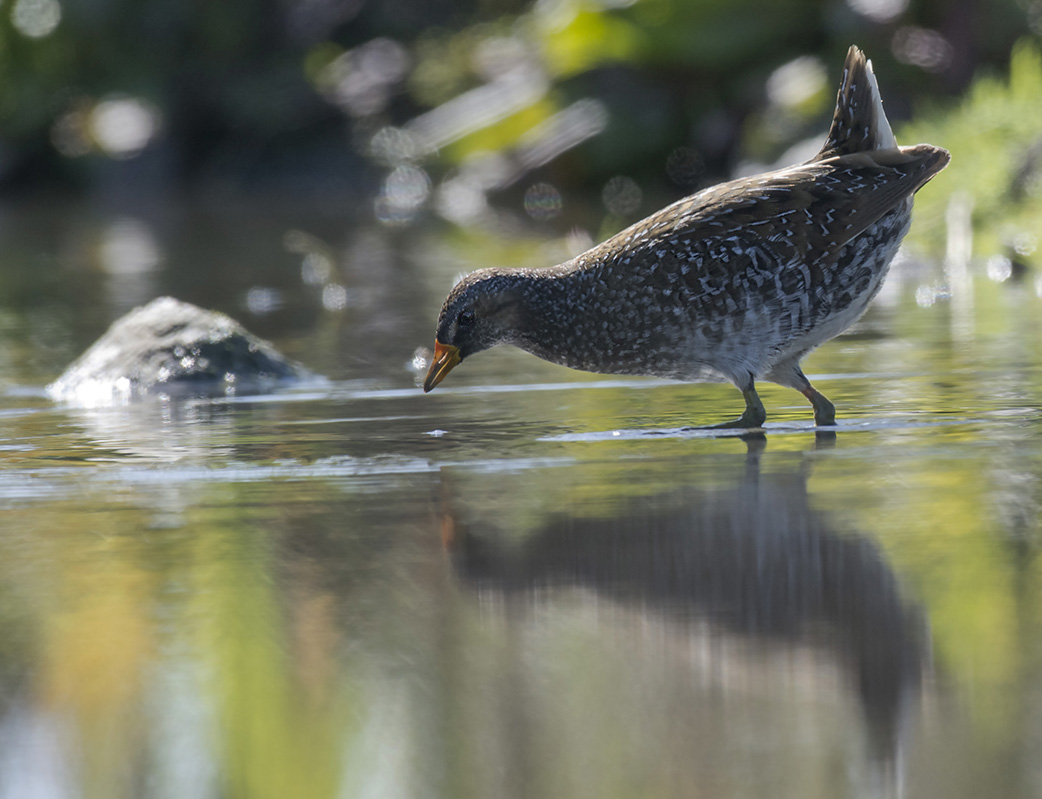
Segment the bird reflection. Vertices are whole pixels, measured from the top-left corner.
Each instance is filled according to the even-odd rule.
[[[642,614],[657,614],[683,624],[708,621],[717,634],[735,634],[778,647],[814,646],[837,665],[857,691],[869,734],[871,757],[886,781],[900,783],[901,744],[904,713],[917,693],[927,654],[922,613],[901,596],[899,583],[872,540],[837,528],[830,516],[815,509],[806,489],[807,463],[774,472],[762,469],[764,439],[749,438],[744,470],[732,484],[722,488],[695,485],[655,496],[626,499],[609,518],[588,518],[561,512],[549,516],[521,543],[505,544],[495,530],[465,523],[450,507],[442,518],[444,542],[462,584],[472,590],[541,597],[552,587],[581,587]],[[818,442],[818,447],[831,445],[829,438]]]

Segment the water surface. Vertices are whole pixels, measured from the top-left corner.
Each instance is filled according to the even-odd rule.
[[[545,236],[506,243],[429,231],[345,230],[336,221],[184,212],[130,220],[80,212],[8,218],[0,318],[0,642],[0,797],[550,797],[812,796],[1033,797],[1042,794],[1042,355],[1042,305],[1031,276],[1016,285],[978,278],[963,295],[930,304],[919,289],[944,279],[940,266],[906,261],[858,329],[811,355],[805,370],[838,407],[840,423],[834,434],[815,434],[802,396],[766,385],[766,436],[709,436],[686,428],[737,416],[742,398],[733,388],[584,376],[506,349],[475,357],[426,397],[409,365],[416,347],[429,344],[439,303],[456,273],[492,263],[549,264],[565,245]],[[330,379],[329,386],[298,392],[91,409],[55,406],[41,389],[117,315],[164,292],[222,309]],[[317,276],[283,240],[298,229],[328,244],[328,269]]]

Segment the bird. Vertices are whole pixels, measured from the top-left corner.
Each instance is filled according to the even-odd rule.
[[[742,394],[746,404],[741,417],[713,428],[763,428],[767,414],[755,386],[761,379],[798,390],[811,402],[816,426],[835,426],[835,406],[806,378],[799,363],[807,353],[846,330],[861,316],[879,290],[911,221],[912,196],[950,162],[948,150],[928,144],[899,146],[885,114],[871,61],[854,45],[846,56],[831,127],[820,151],[807,162],[715,185],[669,205],[565,263],[543,268],[487,267],[466,275],[450,290],[438,318],[433,355],[423,385],[424,393],[434,390],[461,361],[499,344],[510,344],[553,363],[595,373],[659,377],[695,382],[731,382]]]

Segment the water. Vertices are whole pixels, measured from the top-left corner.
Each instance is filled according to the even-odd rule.
[[[816,434],[798,393],[764,385],[767,436],[709,436],[686,427],[736,417],[742,398],[733,388],[583,376],[505,349],[477,356],[426,397],[408,366],[417,346],[428,346],[441,300],[455,273],[491,263],[549,263],[566,245],[546,238],[507,242],[441,233],[343,229],[336,221],[194,213],[119,220],[74,210],[5,218],[0,422],[0,797],[689,797],[1031,797],[1042,795],[1042,330],[1042,304],[1032,282],[996,284],[981,276],[951,300],[917,306],[917,290],[943,279],[938,267],[905,262],[858,330],[813,354],[805,369],[837,406],[841,423],[834,434]],[[329,386],[268,396],[86,410],[53,406],[41,389],[119,313],[162,292],[224,310],[330,379]],[[316,279],[282,240],[294,228],[327,241],[333,269]]]

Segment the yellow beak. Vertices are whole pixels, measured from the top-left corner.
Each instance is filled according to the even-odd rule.
[[[435,343],[434,358],[430,366],[425,379],[423,387],[425,394],[435,388],[461,360],[458,348],[452,345],[446,345],[437,340]]]

